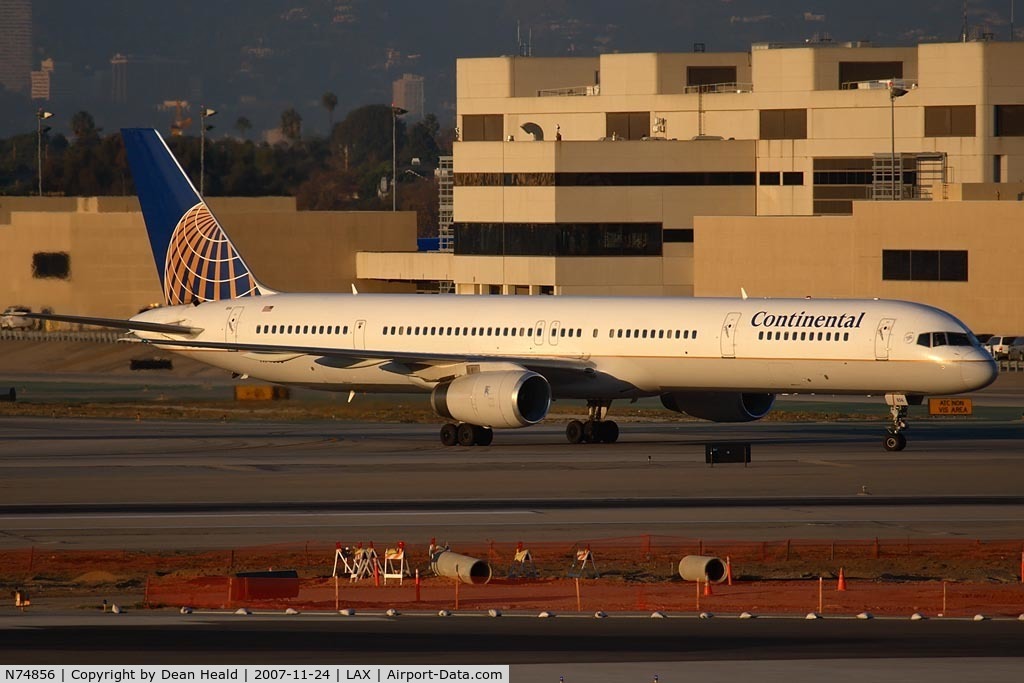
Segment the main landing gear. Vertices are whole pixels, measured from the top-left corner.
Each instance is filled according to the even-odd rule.
[[[617,441],[619,434],[618,425],[613,421],[603,419],[606,415],[610,405],[611,401],[599,401],[593,400],[588,402],[588,418],[586,422],[575,420],[570,421],[566,428],[566,438],[571,444],[588,443],[613,443]]]
[[[441,443],[446,446],[472,446],[476,445],[487,446],[493,442],[493,432],[492,428],[464,423],[447,423],[441,427],[440,436]]]
[[[886,401],[889,406],[891,423],[887,428],[888,435],[883,439],[883,448],[887,451],[901,451],[907,446],[907,440],[902,431],[907,428],[906,420],[908,409],[908,402],[906,396],[901,394],[886,394]]]

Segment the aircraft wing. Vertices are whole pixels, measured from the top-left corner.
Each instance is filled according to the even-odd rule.
[[[459,363],[491,363],[500,362],[511,363],[528,368],[585,371],[593,369],[594,365],[585,357],[562,357],[490,354],[469,354],[357,349],[341,349],[334,347],[316,347],[273,344],[257,344],[230,342],[152,339],[142,341],[158,346],[169,346],[185,348],[245,352],[255,355],[266,355],[270,361],[276,357],[283,359],[304,355],[316,356],[329,360],[342,367],[368,361],[399,363],[412,366],[435,366]]]
[[[169,323],[161,323],[137,321],[125,319],[104,318],[44,313],[17,312],[8,314],[32,319],[58,321],[128,330],[136,330],[159,333],[186,335],[199,335],[204,329],[194,327]]]

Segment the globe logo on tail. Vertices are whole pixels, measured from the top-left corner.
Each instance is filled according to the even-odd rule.
[[[191,303],[260,295],[256,281],[205,204],[201,202],[187,211],[178,222],[171,236],[166,259],[164,285],[166,301],[171,305],[182,305]]]

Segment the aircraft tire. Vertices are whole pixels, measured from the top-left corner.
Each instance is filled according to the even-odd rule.
[[[597,431],[601,442],[606,443],[615,443],[619,436],[619,428],[616,422],[610,420],[599,422]]]
[[[571,420],[566,427],[566,437],[569,443],[574,444],[582,443],[584,439],[584,427],[583,423],[577,420]]]
[[[467,447],[472,446],[476,443],[476,431],[475,426],[467,423],[461,423],[457,429],[457,435],[458,445]]]
[[[890,434],[885,437],[883,444],[884,450],[891,452],[904,450],[906,443],[906,438],[901,434]]]
[[[450,447],[458,445],[458,427],[452,423],[447,423],[440,429],[440,440],[442,445]]]
[[[489,446],[493,441],[494,433],[491,428],[479,426],[474,426],[474,439],[475,445],[484,446]]]
[[[592,420],[589,420],[583,424],[583,443],[596,443],[600,441],[598,434],[598,427],[596,422]]]

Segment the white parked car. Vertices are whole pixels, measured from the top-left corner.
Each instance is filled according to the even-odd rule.
[[[1009,355],[1010,343],[1017,337],[1011,336],[995,335],[988,340],[985,344],[985,348],[987,348],[993,357],[997,360],[1007,359]]]
[[[1007,356],[1008,360],[1015,361],[1019,361],[1024,360],[1024,336],[1019,336],[1011,339],[1008,345]]]
[[[21,312],[30,313],[31,308],[23,306],[8,306],[0,316],[0,329],[33,329],[36,325],[36,321],[32,319],[12,314]]]

